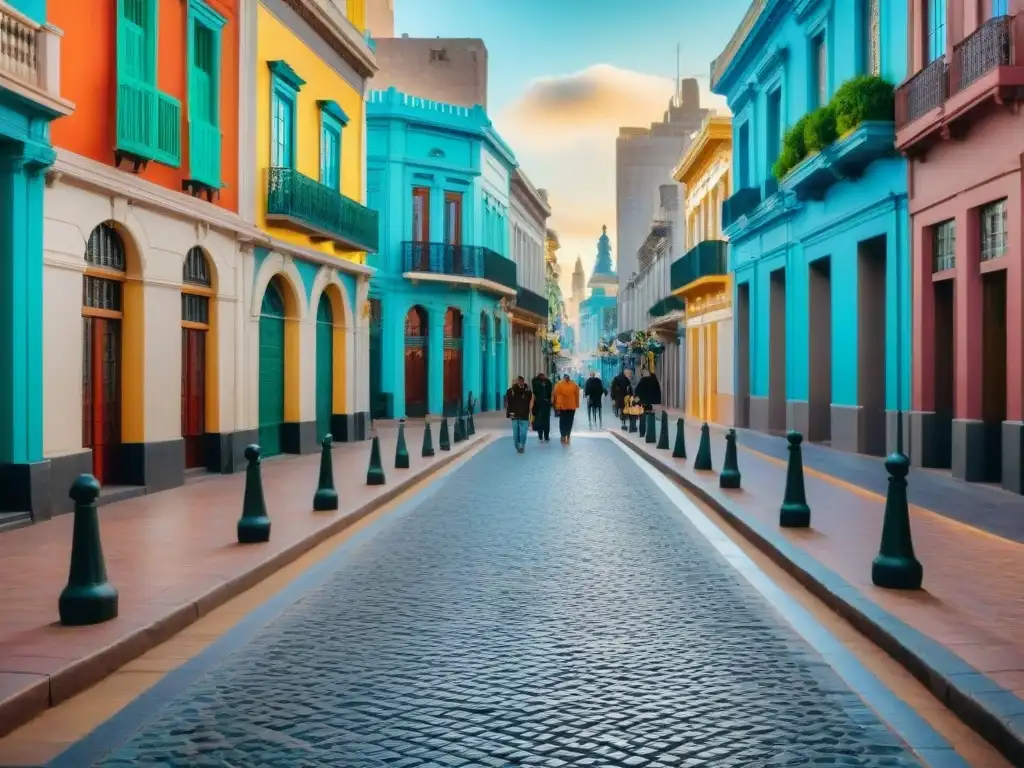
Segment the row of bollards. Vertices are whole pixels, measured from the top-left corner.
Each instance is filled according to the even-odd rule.
[[[91,474],[82,474],[74,481],[69,494],[74,503],[73,537],[68,581],[58,600],[60,623],[69,627],[102,623],[118,616],[118,590],[108,580],[102,547],[96,503],[101,491],[100,483]],[[247,462],[241,516],[235,526],[238,544],[264,543],[270,541],[271,521],[267,512],[261,473],[261,448],[257,445],[248,445],[243,453]],[[317,487],[313,497],[313,511],[333,511],[339,509],[339,497],[335,488],[332,459],[333,436],[327,433],[321,442],[321,457]],[[374,436],[371,442],[370,459],[366,477],[367,485],[385,485],[386,477],[382,464],[379,438]],[[408,469],[410,465],[403,418],[399,423],[394,466],[398,469]],[[460,413],[455,425],[456,443],[475,433],[471,409],[469,414]],[[425,424],[421,455],[426,458],[434,456],[430,422]],[[448,419],[443,418],[440,426],[439,445],[442,451],[450,451]]]
[[[886,458],[884,464],[889,476],[880,548],[872,566],[872,581],[877,586],[893,589],[920,589],[923,579],[923,568],[914,553],[906,488],[910,462],[903,452],[903,433],[902,412],[897,412],[896,450]],[[802,457],[803,434],[791,430],[786,437],[788,444],[788,458],[783,502],[780,508],[779,525],[785,528],[809,528],[811,520],[811,511],[806,498]],[[725,435],[726,445],[724,464],[719,477],[719,486],[724,489],[740,489],[741,476],[738,466],[736,429],[729,429]],[[657,443],[657,450],[669,450],[669,420],[667,412],[662,411],[660,436],[655,438],[656,418],[652,411],[640,416],[639,434],[645,443]],[[699,471],[713,471],[709,426],[706,422],[701,425],[701,435],[692,469]],[[671,457],[686,459],[684,420],[679,417],[676,428],[676,437]],[[637,432],[631,419],[629,432]]]

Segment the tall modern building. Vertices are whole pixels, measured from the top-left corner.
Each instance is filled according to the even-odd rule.
[[[699,129],[709,110],[701,107],[697,79],[688,78],[681,81],[661,121],[646,127],[622,127],[616,142],[616,220],[619,286],[621,291],[638,269],[637,253],[647,238],[652,220],[658,215],[661,205],[659,187],[672,179],[672,173],[682,153],[689,144],[691,135]]]

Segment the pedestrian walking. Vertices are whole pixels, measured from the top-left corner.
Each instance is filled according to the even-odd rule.
[[[660,383],[655,375],[651,372],[647,371],[643,371],[635,389],[635,394],[642,405],[645,413],[653,411],[653,407],[662,403],[662,396]]]
[[[585,385],[584,390],[584,394],[587,400],[588,408],[588,425],[592,428],[596,422],[599,427],[603,426],[601,413],[602,407],[602,398],[607,392],[602,381],[597,375],[596,371],[591,371],[590,376]]]
[[[613,378],[611,385],[611,395],[614,411],[616,416],[623,418],[623,410],[625,407],[625,397],[633,395],[633,389],[630,377],[630,371],[625,370]]]
[[[565,374],[562,380],[554,386],[552,404],[559,417],[559,427],[562,444],[569,444],[575,413],[580,405],[580,388],[571,379],[570,374]]]
[[[531,409],[533,405],[533,395],[523,376],[519,376],[505,394],[506,416],[512,421],[514,444],[518,453],[524,453],[528,434]]]
[[[536,431],[540,441],[549,442],[550,438],[550,429],[553,387],[551,380],[541,371],[531,382],[531,386],[534,398],[533,415],[533,427]]]

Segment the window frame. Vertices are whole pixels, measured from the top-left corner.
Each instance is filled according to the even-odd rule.
[[[268,66],[271,71],[270,132],[270,167],[276,167],[294,169],[296,162],[298,96],[305,82],[284,60],[268,61]],[[289,128],[285,146],[288,155],[286,164],[278,165],[274,163],[278,136],[276,121],[278,104],[285,104],[289,113]]]
[[[979,238],[979,251],[980,261],[990,261],[1005,256],[1008,251],[1009,240],[1008,231],[1008,201],[1006,197],[991,201],[978,207],[979,224],[978,228]],[[999,225],[991,229],[988,225],[997,220]]]
[[[926,64],[930,64],[946,54],[946,44],[948,13],[948,0],[926,0],[925,26],[925,54],[927,58]],[[941,14],[937,13],[941,8]]]
[[[319,182],[340,194],[342,183],[342,167],[343,133],[349,121],[347,114],[332,100],[318,100],[318,104],[320,111],[320,177]],[[327,139],[329,134],[333,134],[336,139],[336,155],[333,169],[325,167],[325,151],[327,147]],[[325,171],[331,175],[333,179],[325,180]]]
[[[211,35],[213,44],[212,61],[209,125],[220,134],[221,122],[220,107],[223,72],[222,64],[223,42],[223,29],[228,21],[202,0],[189,0],[187,22],[187,101],[190,155],[189,161],[191,178],[197,178],[191,149],[193,142],[192,125],[193,119],[194,95],[192,87],[192,72],[196,68],[195,55],[195,36],[197,23],[207,29]],[[209,182],[215,187],[221,187],[220,173],[222,161],[220,144],[218,144],[218,160],[215,179],[198,179]]]
[[[990,0],[989,5],[989,19],[996,18],[1003,16],[1009,15],[1009,0]]]
[[[952,218],[931,224],[933,273],[941,272],[956,268],[956,219]],[[942,249],[938,246],[944,243],[948,244],[948,249]]]

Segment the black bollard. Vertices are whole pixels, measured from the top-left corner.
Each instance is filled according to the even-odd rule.
[[[658,438],[657,449],[662,450],[669,450],[669,425],[667,412],[663,410],[662,415],[660,433]]]
[[[371,454],[365,483],[369,486],[385,485],[386,479],[381,460],[379,438],[377,435],[372,438]]]
[[[313,499],[313,511],[333,511],[338,509],[339,503],[337,491],[334,486],[332,457],[331,453],[333,440],[332,434],[326,434],[322,441],[321,459],[318,486]]]
[[[75,504],[74,513],[72,547],[68,582],[59,597],[59,615],[61,624],[67,626],[82,626],[102,623],[118,616],[118,591],[108,581],[103,553],[96,506],[96,500],[100,493],[100,486],[96,478],[89,474],[81,474],[73,484],[69,494]]]
[[[429,422],[425,422],[424,431],[423,443],[422,445],[421,456],[425,458],[434,456],[435,452],[432,443],[431,427]]]
[[[239,544],[263,543],[269,541],[271,529],[271,522],[267,514],[261,475],[261,449],[257,444],[246,446],[244,453],[247,462],[242,515],[237,524],[237,539]]]
[[[640,438],[645,438],[646,433],[647,429],[647,412],[641,412],[638,417],[639,435]]]
[[[410,466],[410,459],[406,443],[404,430],[405,424],[404,418],[399,421],[399,428],[396,448],[395,461],[394,465],[396,469],[408,469]]]
[[[454,419],[453,437],[453,441],[456,445],[465,439],[463,431],[464,424],[463,423],[461,412],[459,412]]]
[[[470,436],[475,435],[475,425],[473,412],[474,410],[474,404],[471,400],[468,410],[467,421],[467,437]]]
[[[629,424],[628,433],[638,433],[638,427],[637,422],[638,420],[636,415],[629,415]]]
[[[788,431],[787,436],[789,454],[784,497],[780,512],[780,526],[792,528],[805,528],[810,526],[811,511],[806,501],[802,463],[802,434],[796,431]]]
[[[647,426],[645,436],[645,443],[655,444],[657,442],[656,425],[656,417],[653,410],[646,414]]]
[[[684,420],[683,418],[678,418],[675,443],[672,455],[673,458],[677,458],[686,459],[685,439]]]
[[[738,489],[741,485],[741,474],[738,468],[738,462],[736,442],[737,435],[735,429],[729,429],[726,435],[726,450],[723,468],[720,474],[720,488],[727,489]]]
[[[877,586],[890,589],[909,590],[921,589],[924,570],[914,554],[906,489],[910,463],[902,448],[902,412],[897,411],[897,450],[888,456],[884,463],[889,477],[880,550],[872,564],[872,581]]]
[[[701,434],[697,454],[694,461],[693,468],[696,470],[713,471],[711,452],[710,439],[710,430],[708,425],[705,421],[701,428]]]
[[[439,448],[443,451],[450,451],[451,447],[447,417],[443,417],[442,419],[439,436]]]

